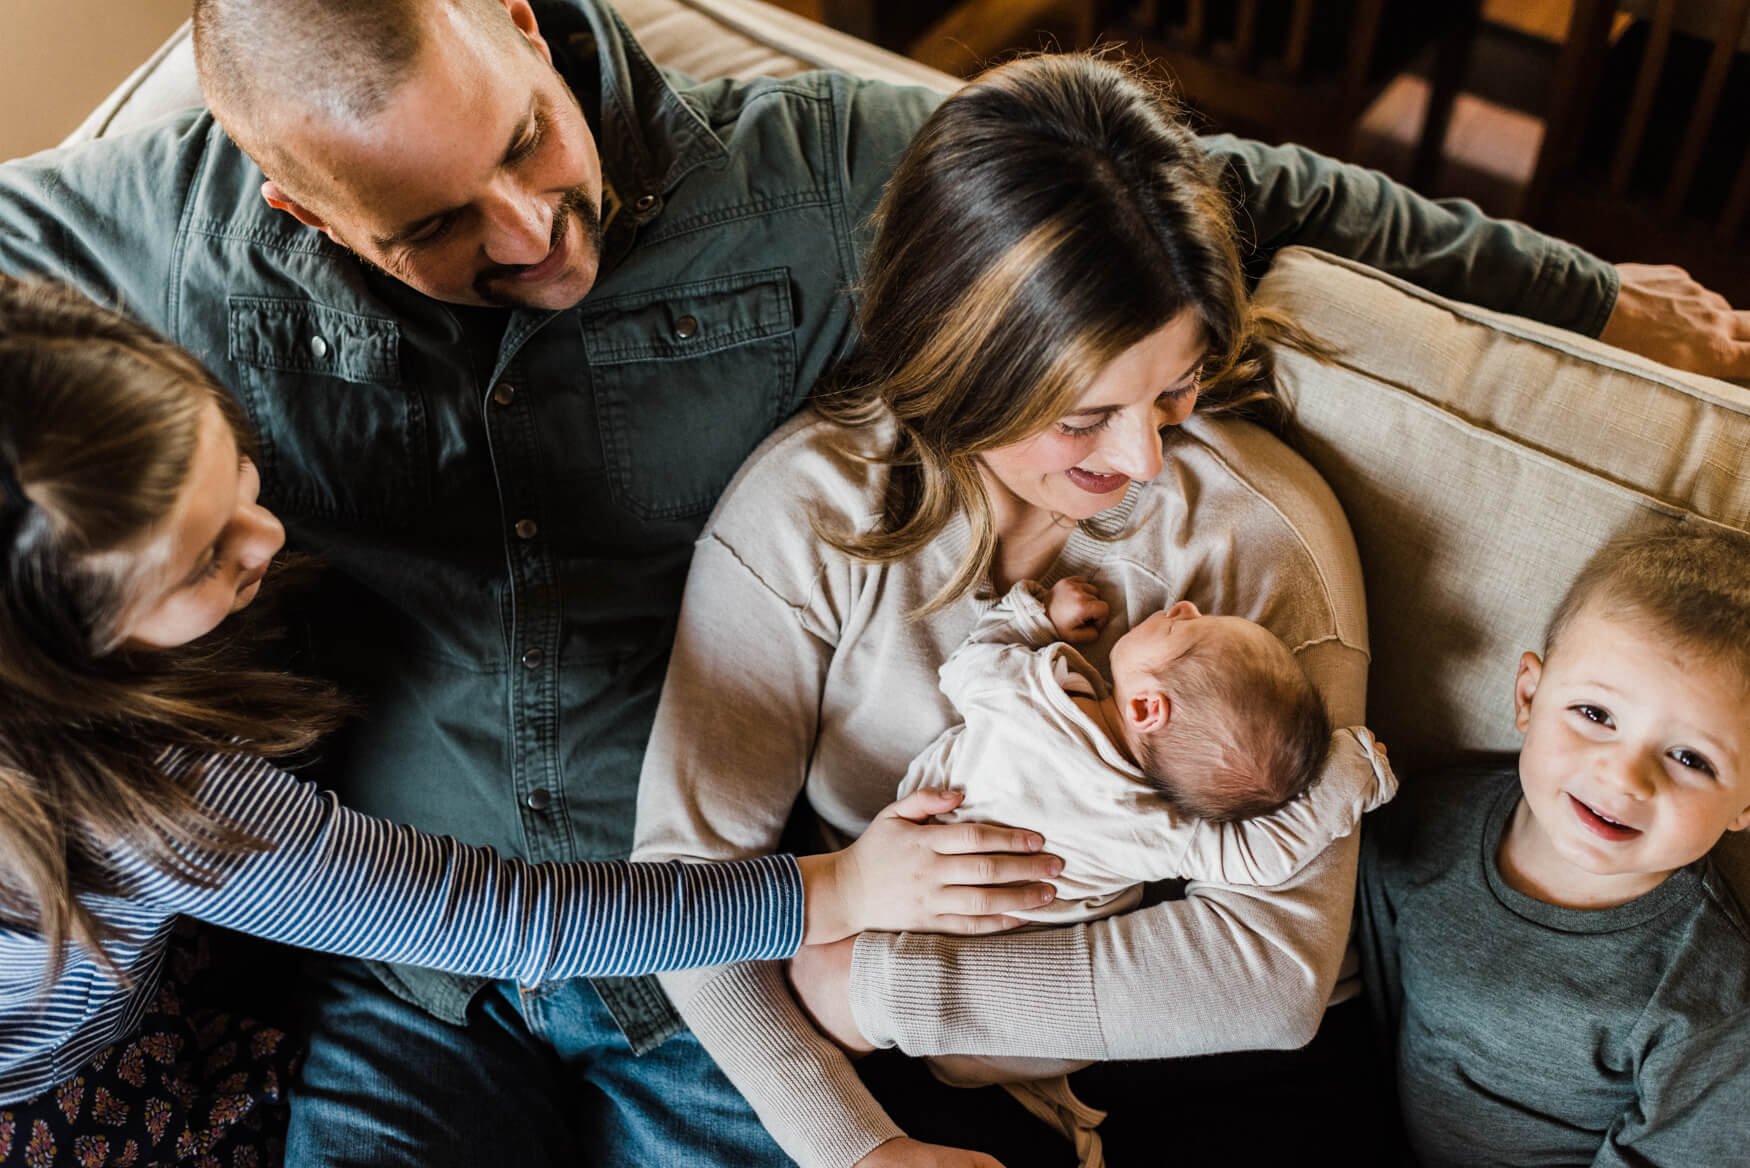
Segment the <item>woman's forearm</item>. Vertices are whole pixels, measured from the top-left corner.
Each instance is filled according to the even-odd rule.
[[[1092,1059],[1177,1057],[1230,1050],[1299,1047],[1315,1033],[1345,952],[1355,873],[1356,839],[1339,841],[1288,884],[1264,890],[1193,884],[1185,898],[1083,926],[993,938],[960,939],[909,934],[864,934],[857,943],[852,978],[852,1008],[865,1038],[916,1055],[955,1053]]]

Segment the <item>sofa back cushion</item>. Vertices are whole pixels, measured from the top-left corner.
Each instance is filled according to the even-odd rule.
[[[1552,610],[1584,560],[1612,535],[1633,524],[1694,523],[1750,528],[1750,391],[1711,379],[1688,376],[1579,336],[1441,299],[1368,268],[1318,252],[1293,248],[1281,254],[1257,291],[1260,302],[1286,310],[1337,352],[1327,364],[1297,353],[1282,354],[1284,388],[1297,414],[1296,445],[1325,476],[1348,513],[1364,568],[1372,648],[1368,718],[1402,764],[1427,763],[1457,750],[1516,750],[1511,687],[1520,652],[1539,649]]]

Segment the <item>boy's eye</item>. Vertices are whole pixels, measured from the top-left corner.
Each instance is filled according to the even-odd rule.
[[[1694,770],[1710,777],[1716,776],[1716,770],[1710,761],[1703,755],[1689,748],[1678,748],[1670,752],[1670,757],[1680,765],[1688,769]]]
[[[1588,704],[1582,703],[1571,707],[1574,711],[1587,720],[1596,724],[1607,727],[1613,727],[1614,723],[1609,712],[1603,708]]]

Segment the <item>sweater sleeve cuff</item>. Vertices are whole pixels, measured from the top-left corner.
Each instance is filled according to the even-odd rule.
[[[942,935],[864,932],[855,944],[850,989],[852,1015],[864,1037],[878,1047],[896,1047],[913,1057],[942,1054],[1007,1055],[1098,1060],[1109,1057],[1094,994],[1085,929],[1070,927],[965,942]],[[1042,1032],[1036,1022],[1051,1018],[1050,1033]]]
[[[745,1095],[777,1142],[804,1168],[849,1168],[880,1144],[905,1135],[867,1091],[849,1060],[802,1016],[774,963],[754,963],[729,967],[696,991],[683,1010],[687,1022],[733,1083]]]

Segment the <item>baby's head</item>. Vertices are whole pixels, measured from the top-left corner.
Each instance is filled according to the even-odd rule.
[[[1542,657],[1528,652],[1521,657],[1515,691],[1517,726],[1526,735],[1519,766],[1527,814],[1575,880],[1595,890],[1636,894],[1708,852],[1725,832],[1750,826],[1750,536],[1686,524],[1666,531],[1617,539],[1594,556],[1581,571],[1552,618]]]
[[[1189,601],[1181,601],[1136,625],[1113,645],[1110,664],[1124,745],[1163,796],[1190,814],[1217,822],[1237,821],[1272,812],[1304,793],[1316,781],[1328,749],[1331,726],[1321,699],[1286,646],[1261,626],[1238,617],[1204,616]]]

